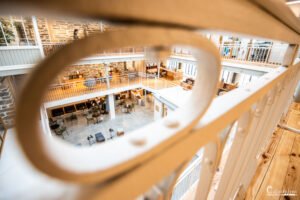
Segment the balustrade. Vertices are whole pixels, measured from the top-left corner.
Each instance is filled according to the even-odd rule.
[[[57,12],[87,17],[102,17],[108,20],[126,22],[137,26],[129,26],[121,30],[98,34],[67,44],[53,53],[36,67],[24,88],[17,109],[16,128],[18,141],[27,158],[41,172],[61,180],[71,182],[78,186],[74,194],[84,198],[109,200],[114,199],[134,199],[154,186],[161,191],[165,198],[180,199],[187,189],[198,182],[196,196],[200,199],[212,198],[217,199],[234,199],[243,198],[258,165],[258,161],[266,144],[291,101],[293,92],[300,77],[300,63],[293,64],[300,40],[299,22],[287,9],[282,2],[260,1],[240,1],[236,0],[224,1],[219,0],[181,1],[167,0],[163,3],[157,0],[145,3],[139,0],[129,1],[135,6],[128,6],[128,1],[89,1],[84,8],[81,0],[74,1],[70,4],[57,0],[40,2],[36,0],[4,0],[0,5],[1,11],[5,12],[6,6],[15,1],[21,5],[34,2],[44,11],[53,9]],[[59,74],[63,68],[85,57],[102,52],[108,52],[127,47],[150,46],[158,52],[168,50],[175,45],[190,46],[198,64],[196,79],[191,96],[185,108],[179,108],[169,116],[130,133],[119,139],[89,148],[77,148],[63,143],[54,138],[50,140],[47,135],[42,133],[37,125],[40,111],[39,107],[53,78]],[[215,97],[220,74],[221,56],[225,59],[232,59],[249,62],[281,65],[255,81],[216,98]],[[219,30],[283,41],[290,44],[281,62],[269,60],[274,46],[259,47],[253,46],[221,46],[217,48],[212,42],[195,32],[198,28]],[[219,181],[215,186],[212,181],[221,160],[224,164]],[[229,138],[233,138],[228,148],[228,159],[223,157],[224,146]],[[200,148],[204,148],[202,157],[191,162]],[[125,84],[143,82],[142,77],[132,81],[127,77]],[[112,80],[111,87],[115,86],[122,79]],[[180,175],[187,163],[191,163],[184,174]],[[81,82],[74,84],[82,85],[85,83]],[[245,11],[242,16],[240,11]],[[27,117],[30,112],[32,117]],[[160,59],[166,59],[163,55]]]

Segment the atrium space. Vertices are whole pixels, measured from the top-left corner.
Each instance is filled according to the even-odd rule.
[[[93,99],[88,99],[87,101],[75,102],[71,104],[63,105],[47,109],[49,118],[49,125],[51,130],[52,136],[57,136],[70,143],[77,146],[90,146],[97,143],[101,143],[121,136],[146,125],[154,121],[154,99],[152,93],[139,88],[138,89],[126,91],[101,97],[97,97]]]
[[[229,200],[251,200],[270,199],[269,184],[276,191],[287,188],[300,196],[300,145],[300,21],[300,1],[289,0],[288,4],[294,12],[298,13],[295,17],[282,0],[251,1],[225,0],[159,1],[74,1],[71,5],[61,1],[3,0],[8,4],[15,2],[8,11],[2,9],[7,5],[0,3],[0,27],[0,200],[21,199],[30,200],[53,199],[150,200]],[[288,199],[281,195],[275,200]]]

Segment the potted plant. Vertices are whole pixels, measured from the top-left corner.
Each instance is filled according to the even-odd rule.
[[[3,18],[0,18],[0,24],[2,27],[0,31],[0,46],[7,46],[8,43],[10,43],[15,40],[15,36],[13,31],[12,30],[11,23],[7,20]]]

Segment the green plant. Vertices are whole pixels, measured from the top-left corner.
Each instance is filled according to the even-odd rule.
[[[0,22],[2,26],[3,30],[4,31],[0,30],[0,46],[1,44],[10,43],[15,40],[15,36],[12,30],[11,23],[7,20],[3,18],[0,18]],[[4,37],[5,34],[5,39]],[[5,40],[6,38],[6,42]]]

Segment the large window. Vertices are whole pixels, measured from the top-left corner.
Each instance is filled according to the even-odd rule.
[[[32,22],[30,17],[22,18],[24,17],[18,17],[11,16],[7,17],[0,17],[0,46],[14,46],[35,45],[35,43],[36,45],[34,32]]]

